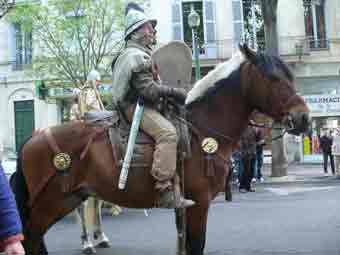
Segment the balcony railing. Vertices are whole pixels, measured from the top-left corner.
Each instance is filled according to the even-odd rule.
[[[315,40],[314,38],[299,36],[289,36],[285,37],[279,37],[279,54],[282,56],[295,56],[299,59],[305,55],[309,55],[313,52],[330,50],[330,48],[334,46],[334,43],[338,44],[340,48],[340,38],[334,39],[329,39],[327,38]],[[232,54],[237,48],[238,42],[230,38],[231,39],[217,40],[212,42],[208,44],[201,44],[200,51],[200,59],[223,60],[230,58]],[[258,39],[254,48],[253,46],[254,44],[250,41],[245,42],[252,48],[262,51],[265,49],[265,43],[264,39]],[[188,46],[191,47],[190,43]]]

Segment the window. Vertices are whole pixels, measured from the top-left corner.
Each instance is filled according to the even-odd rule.
[[[192,5],[194,9],[200,16],[200,24],[197,35],[199,40],[198,44],[200,52],[200,57],[211,58],[216,57],[216,29],[215,0],[176,0],[172,0],[172,38],[175,40],[180,40],[185,41],[192,48],[192,32],[189,26],[188,21],[188,16],[191,10]]]
[[[13,68],[16,70],[22,70],[24,65],[31,64],[32,64],[32,32],[30,32],[23,30],[23,27],[19,24],[13,24],[14,30],[15,47],[14,52],[14,64]]]
[[[244,25],[243,8],[243,4],[242,0],[232,0],[232,4],[233,22],[233,28],[234,32],[233,37],[233,47],[236,48],[239,43],[244,41]]]
[[[328,41],[326,38],[325,17],[324,14],[324,0],[309,0],[306,5],[305,20],[305,25],[306,35],[311,49],[323,49],[328,48]]]
[[[199,14],[200,18],[200,24],[197,30],[198,48],[199,46],[200,54],[204,54],[204,50],[203,46],[204,42],[203,11],[203,6],[202,1],[197,1],[195,2],[183,2],[182,5],[182,16],[183,24],[184,40],[191,48],[192,46],[192,31],[188,23],[188,17],[191,11],[191,6],[193,6],[194,10]]]
[[[261,3],[257,1],[253,0],[242,0],[243,9],[244,31],[244,39],[248,44],[250,46],[255,49],[262,51],[265,49],[265,45],[264,22],[261,7]]]

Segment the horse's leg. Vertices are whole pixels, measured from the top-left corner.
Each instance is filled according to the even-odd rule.
[[[64,195],[59,193],[58,195],[53,197],[54,201],[51,205],[50,201],[52,197],[51,192],[52,189],[46,191],[43,196],[39,197],[36,201],[31,209],[25,225],[24,226],[24,232],[25,236],[24,245],[26,254],[33,255],[43,255],[47,254],[46,248],[43,240],[43,236],[50,226],[73,210],[76,206],[80,204],[82,198],[76,195],[69,195],[66,199]]]
[[[35,255],[47,255],[48,253],[42,236],[40,235],[33,235],[30,233],[26,232],[25,239],[23,243],[23,246],[24,244],[26,254]]]
[[[94,203],[94,209],[95,211],[93,229],[94,241],[96,245],[96,248],[108,248],[111,246],[109,240],[105,234],[102,229],[102,216],[101,212],[102,204],[103,202],[100,200],[96,198],[95,197],[93,201]]]
[[[233,171],[230,167],[230,170],[228,174],[226,175],[225,182],[225,201],[229,201],[230,203],[232,200],[232,179]]]
[[[77,209],[79,215],[81,228],[81,238],[82,252],[85,254],[95,254],[96,252],[94,247],[90,239],[90,237],[88,229],[88,216],[86,215],[88,207],[90,206],[89,203],[88,205],[90,197],[89,199],[81,204]]]
[[[206,232],[207,218],[209,205],[203,205],[199,203],[194,206],[187,209],[187,230],[186,234],[187,236],[186,243],[187,251],[187,255],[203,255],[205,246],[206,236]]]

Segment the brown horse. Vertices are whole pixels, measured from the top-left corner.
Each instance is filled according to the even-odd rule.
[[[229,61],[221,64],[195,85],[189,93],[186,103],[187,120],[192,128],[191,157],[184,162],[185,168],[184,180],[185,184],[185,196],[195,201],[196,205],[187,209],[186,254],[195,255],[203,255],[205,245],[208,210],[211,202],[225,184],[225,177],[229,170],[225,166],[234,146],[248,123],[250,114],[256,109],[287,125],[294,134],[305,132],[309,123],[308,109],[301,97],[297,95],[293,83],[293,76],[287,67],[279,58],[255,53],[246,46],[240,46],[240,51]],[[52,162],[54,153],[46,138],[46,135],[37,134],[27,141],[18,157],[18,168],[14,184],[18,206],[24,223],[26,238],[25,246],[27,253],[32,255],[45,254],[42,247],[42,237],[53,224],[75,208],[91,193],[102,199],[125,207],[140,208],[149,208],[154,206],[155,197],[154,182],[149,170],[144,168],[131,168],[126,190],[118,190],[118,181],[120,170],[116,168],[111,146],[107,133],[100,128],[83,122],[78,122],[55,127],[50,130],[59,148],[72,156],[72,164],[67,175],[57,174]],[[219,142],[217,153],[208,156],[214,160],[208,162],[207,155],[201,148],[202,138],[211,137]],[[145,146],[145,157],[152,158],[152,146]],[[81,161],[80,156],[88,146],[85,156]],[[94,137],[92,144],[87,146]]]

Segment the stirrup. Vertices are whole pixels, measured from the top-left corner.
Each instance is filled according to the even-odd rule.
[[[187,199],[183,198],[180,194],[179,198],[176,199],[175,194],[176,193],[172,190],[165,190],[167,191],[162,191],[159,196],[157,207],[162,208],[170,209],[185,208],[193,206],[195,203],[195,202],[189,199]]]

